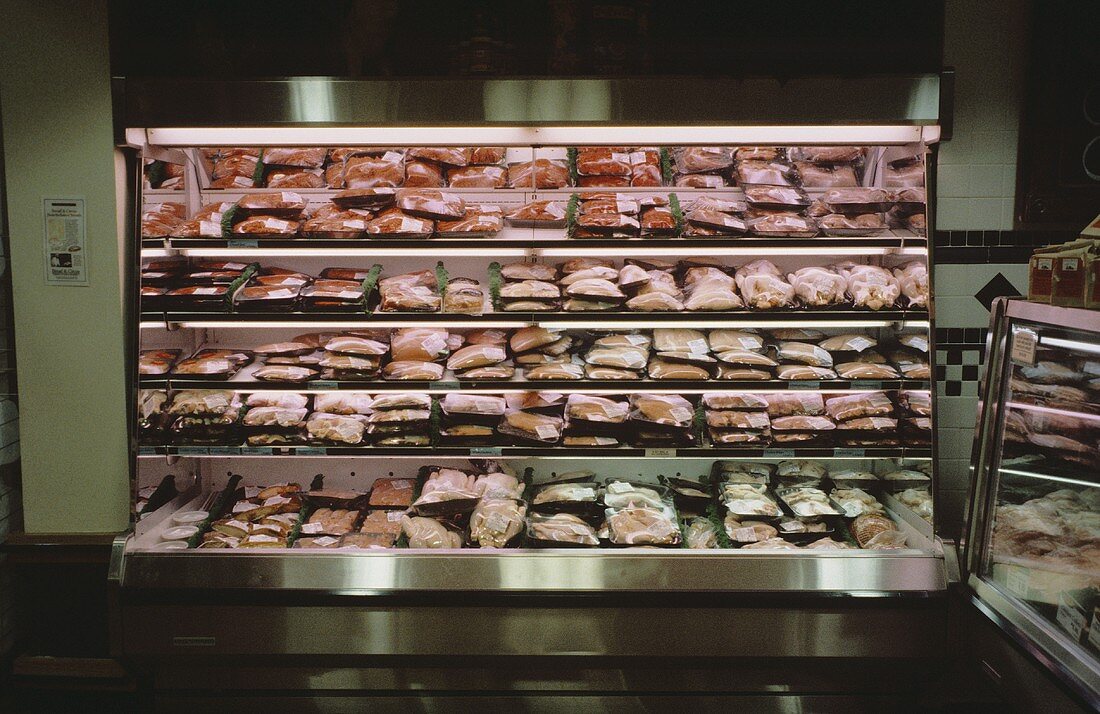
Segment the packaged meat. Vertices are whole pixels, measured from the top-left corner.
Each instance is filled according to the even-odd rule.
[[[847,165],[820,165],[808,162],[795,162],[795,166],[800,177],[802,186],[809,188],[856,187],[860,184],[854,167]]]
[[[333,204],[343,209],[382,209],[393,205],[396,199],[396,189],[389,187],[363,188],[343,190],[335,194],[332,198]]]
[[[500,416],[504,416],[506,404],[502,397],[489,395],[452,393],[447,394],[440,402],[441,409],[445,415]]]
[[[362,442],[366,427],[366,418],[355,414],[349,416],[315,412],[311,414],[306,424],[307,431],[310,437],[318,440],[345,444],[356,445]]]
[[[647,371],[650,378],[660,380],[670,379],[675,380],[705,380],[711,378],[711,371],[704,367],[696,365],[666,360],[655,356],[647,363]]]
[[[508,341],[513,352],[517,354],[540,348],[555,342],[561,338],[563,331],[559,329],[552,329],[535,326],[517,329]]]
[[[831,354],[820,346],[802,342],[787,341],[779,343],[776,349],[779,359],[791,362],[795,362],[820,367],[833,367],[833,360]]]
[[[427,410],[431,408],[432,401],[430,395],[419,393],[405,393],[391,392],[376,395],[370,404],[371,410],[379,410],[410,409]]]
[[[810,205],[810,200],[802,190],[789,186],[763,185],[747,185],[743,187],[747,202],[754,207],[763,209],[796,210]]]
[[[306,407],[308,400],[306,395],[290,392],[256,392],[249,395],[245,402],[248,407],[275,407],[283,409],[301,409]]]
[[[368,502],[370,506],[379,507],[406,508],[412,505],[415,488],[415,483],[412,479],[394,478],[379,478],[373,484]]]
[[[254,182],[251,175],[247,176],[233,175],[217,179],[211,182],[210,189],[225,189],[229,190],[238,189],[246,189],[254,187]]]
[[[707,409],[724,410],[747,410],[752,411],[768,409],[770,396],[740,392],[713,392],[702,394],[702,402]]]
[[[597,422],[615,424],[625,423],[629,410],[628,403],[594,395],[572,394],[568,399],[565,414],[569,419],[587,422]]]
[[[296,235],[300,225],[298,221],[281,219],[268,215],[257,215],[238,222],[232,228],[233,235],[277,236],[287,237]]]
[[[584,176],[598,175],[603,176],[629,176],[632,168],[630,153],[614,151],[613,149],[623,147],[582,147],[577,149],[576,168],[578,174]]]
[[[897,280],[902,294],[906,296],[911,307],[923,308],[928,306],[929,290],[927,266],[923,262],[913,261],[894,269],[893,274]]]
[[[900,295],[900,286],[896,278],[888,271],[878,266],[845,263],[835,267],[837,272],[845,278],[849,297],[855,306],[876,310],[892,307]]]
[[[506,150],[504,147],[473,147],[469,149],[469,163],[476,165],[498,164],[505,160]]]
[[[193,219],[179,223],[170,228],[168,235],[173,238],[219,238],[223,235],[222,214],[213,214],[207,219]],[[142,237],[161,237],[156,234],[161,223],[147,224],[143,219],[142,226]]]
[[[263,150],[262,159],[265,164],[275,166],[290,166],[314,169],[320,169],[324,162],[327,152],[326,148],[291,148],[269,147]]]
[[[238,209],[246,215],[260,215],[294,218],[300,216],[306,207],[306,202],[300,194],[288,191],[267,193],[249,194],[242,197],[236,204]]]
[[[528,538],[537,544],[550,547],[588,546],[592,547],[597,546],[599,542],[595,529],[578,516],[566,513],[546,514],[532,513],[528,521]]]
[[[319,375],[318,370],[300,366],[288,365],[265,365],[253,371],[252,378],[263,381],[299,383],[314,379]]]
[[[403,361],[416,360],[429,362],[447,356],[450,351],[448,345],[449,332],[444,328],[402,328],[395,331],[391,337],[390,346],[391,358],[396,361]]]
[[[396,203],[397,208],[412,216],[438,220],[455,220],[464,218],[466,211],[465,201],[457,195],[440,191],[419,189],[402,189],[397,192]]]
[[[462,544],[462,537],[459,533],[449,530],[441,523],[433,519],[419,516],[403,516],[402,521],[402,530],[407,539],[410,548],[431,548],[435,549],[448,548],[460,548]]]
[[[792,305],[794,300],[794,288],[782,278],[773,264],[766,260],[756,260],[738,269],[735,276],[738,287],[747,306],[758,309],[772,309]]]
[[[525,377],[529,380],[575,380],[584,378],[584,369],[581,365],[569,363],[546,363],[525,368]]]
[[[181,355],[181,351],[177,349],[170,350],[145,350],[140,353],[139,360],[139,374],[144,375],[158,375],[167,374],[174,363]]]
[[[507,413],[499,428],[502,433],[540,444],[553,444],[560,440],[563,422],[560,417],[532,413],[523,411],[512,411]]]
[[[887,395],[882,392],[864,392],[855,394],[829,397],[825,403],[825,412],[836,421],[844,421],[858,417],[881,416],[890,416],[893,412],[893,404]]]
[[[443,366],[437,363],[414,360],[394,360],[384,366],[383,371],[383,377],[388,380],[437,381],[443,377]]]
[[[629,234],[637,231],[640,227],[638,220],[632,216],[616,213],[608,214],[585,214],[577,217],[576,224],[579,228],[583,228],[596,233],[625,233]]]
[[[781,380],[788,381],[809,381],[830,380],[837,379],[837,374],[833,369],[826,367],[821,367],[806,365],[785,364],[779,366],[776,370],[776,377]]]
[[[632,420],[665,427],[679,429],[690,428],[694,415],[694,409],[690,402],[679,395],[633,394],[629,400],[633,409],[630,416]]]
[[[752,218],[747,221],[748,227],[753,234],[765,237],[773,236],[809,238],[817,234],[817,225],[811,220],[791,212],[776,211],[760,216]]]
[[[371,235],[414,237],[427,237],[434,231],[435,227],[433,221],[404,214],[398,211],[394,211],[378,216],[367,223],[367,232]]]
[[[921,187],[925,185],[924,171],[925,167],[922,160],[918,160],[891,162],[884,169],[883,185],[888,188]]]
[[[733,156],[729,147],[703,147],[682,147],[673,151],[673,159],[676,172],[683,174],[690,174],[718,172],[728,168],[733,164]]]
[[[607,520],[610,542],[619,545],[678,545],[681,541],[681,534],[669,509],[661,509],[645,506],[632,506],[620,509],[607,509]]]
[[[505,216],[509,223],[517,226],[550,227],[564,227],[566,218],[566,205],[564,201],[554,200],[535,200],[523,206],[508,212]]]
[[[738,182],[742,185],[758,185],[791,186],[794,170],[792,166],[782,161],[744,160],[738,163],[737,170]]]
[[[380,156],[353,156],[346,159],[344,169],[344,183],[350,189],[377,188],[389,188],[402,186],[405,179],[405,158],[402,153],[394,151],[388,151]]]
[[[558,286],[552,283],[534,280],[524,280],[526,281],[510,282],[501,287],[499,294],[502,299],[511,300],[550,302],[558,300],[561,296],[561,292]]]
[[[259,158],[259,151],[254,154],[241,154],[219,158],[214,162],[211,175],[213,181],[224,179],[244,178],[248,179],[248,187],[252,187],[252,180]]]
[[[406,152],[407,157],[446,164],[458,167],[465,166],[469,163],[472,149],[456,147],[409,147]]]
[[[474,345],[459,349],[451,354],[447,362],[447,368],[453,370],[462,370],[499,363],[507,359],[507,353],[502,347],[487,345]]]
[[[529,188],[544,189],[561,188],[569,185],[569,171],[564,161],[539,158],[532,161],[513,164],[508,165],[508,183],[511,188]]]
[[[756,520],[743,519],[736,513],[731,511],[725,518],[723,525],[726,534],[733,543],[740,545],[748,544],[759,545],[779,541],[787,543],[779,538],[776,528],[766,523]]]
[[[831,353],[836,352],[850,352],[859,353],[874,347],[879,343],[872,337],[861,334],[841,334],[822,340],[819,344],[820,347]]]
[[[844,362],[836,365],[835,370],[840,378],[856,380],[860,379],[881,380],[899,379],[898,372],[888,365],[863,362]]]
[[[857,214],[880,213],[889,210],[893,204],[890,192],[879,188],[856,187],[858,188],[838,188],[827,190],[820,199],[835,213],[848,214]]]
[[[469,536],[471,543],[479,547],[503,548],[515,542],[523,533],[526,522],[527,506],[523,501],[510,498],[484,498],[476,507],[470,517]]]
[[[276,406],[261,406],[248,409],[242,421],[243,425],[249,427],[280,427],[285,428],[301,426],[307,414],[307,410],[303,407],[290,409]]]
[[[861,548],[868,549],[879,549],[904,548],[906,541],[906,535],[899,531],[892,520],[887,516],[876,513],[865,513],[855,518],[848,528]]]
[[[720,547],[718,542],[717,529],[709,519],[704,517],[696,517],[689,522],[685,531],[685,541],[688,549],[716,549]]]
[[[733,153],[734,158],[740,161],[771,161],[786,159],[787,150],[781,147],[771,146],[743,146],[734,148]]]
[[[319,169],[313,169],[279,168],[277,169],[270,169],[266,172],[264,184],[268,188],[325,188],[326,184],[323,172]]]
[[[808,431],[812,432],[829,431],[836,429],[836,424],[830,418],[822,416],[787,416],[772,419],[771,424],[773,431]]]
[[[898,394],[899,404],[913,414],[920,416],[931,416],[931,398],[929,392],[909,391],[903,391]]]
[[[744,220],[735,216],[718,211],[704,208],[697,208],[687,213],[684,217],[689,224],[715,230],[723,234],[742,234],[746,232],[746,224]]]
[[[827,215],[817,218],[817,225],[827,236],[870,236],[886,230],[887,226],[881,213],[869,213],[848,215],[836,213]]]

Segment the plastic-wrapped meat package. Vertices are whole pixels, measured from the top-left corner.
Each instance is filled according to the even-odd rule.
[[[344,169],[344,177],[345,185],[350,188],[398,187],[404,185],[405,175],[405,157],[401,152],[388,151],[381,156],[358,156],[347,158]]]
[[[687,296],[684,305],[688,310],[699,311],[722,311],[742,308],[744,304],[736,292],[736,284],[735,279],[713,267],[699,267],[689,269],[685,276],[684,283]]]
[[[690,174],[716,172],[729,168],[733,163],[732,153],[729,147],[684,147],[674,150],[673,155],[676,172],[682,174]]]
[[[286,220],[272,216],[257,215],[247,218],[234,224],[233,233],[237,235],[278,236],[293,236],[298,232],[299,222],[294,220]]]
[[[747,226],[753,233],[764,237],[771,236],[798,237],[813,237],[817,232],[817,226],[813,221],[794,212],[782,211],[770,211],[754,216],[747,221]]]
[[[403,516],[402,521],[402,529],[409,542],[409,548],[460,548],[462,544],[462,538],[459,533],[449,530],[440,522],[430,518],[415,516]]]
[[[578,174],[584,176],[629,176],[631,172],[631,163],[629,153],[612,150],[624,147],[582,147],[577,150],[577,156],[576,165]]]
[[[397,192],[396,201],[397,208],[411,215],[436,220],[452,220],[464,218],[467,206],[461,197],[454,194],[431,190],[421,190],[403,189]]]
[[[307,205],[305,199],[298,193],[287,191],[283,191],[276,193],[261,193],[244,195],[237,203],[237,207],[247,215],[277,216],[291,218],[297,218],[301,216]]]
[[[828,415],[838,421],[846,421],[854,418],[876,416],[889,416],[893,414],[893,404],[887,395],[882,392],[868,392],[832,397],[825,402],[825,408]]]
[[[262,156],[263,162],[268,165],[300,167],[314,169],[320,169],[324,162],[327,151],[324,147],[310,148],[290,148],[271,147],[264,149]]]
[[[470,540],[480,547],[502,548],[507,545],[523,532],[527,510],[526,503],[510,498],[485,498],[475,507],[470,520]]]
[[[756,260],[736,270],[735,279],[742,296],[749,307],[760,309],[769,309],[793,305],[794,289],[790,284],[783,280],[782,275],[776,266],[767,260]]]
[[[899,282],[890,272],[879,266],[863,265],[845,263],[834,267],[846,279],[848,296],[855,306],[878,310],[893,307],[901,293]]]
[[[853,520],[849,527],[851,533],[861,548],[868,549],[879,549],[904,548],[906,543],[906,535],[897,529],[894,523],[889,517],[875,513],[864,513]]]
[[[405,164],[405,175],[404,186],[411,188],[442,188],[445,184],[443,173],[439,165],[433,162],[413,160],[407,160]]]
[[[402,235],[425,236],[429,235],[434,231],[435,225],[433,221],[408,215],[394,209],[389,209],[367,223],[367,232],[372,235]]]
[[[391,358],[396,361],[406,361],[410,360],[425,361],[432,361],[449,355],[450,351],[448,344],[448,330],[441,328],[403,328],[395,331],[391,339],[390,348]]]
[[[529,222],[537,224],[543,223],[550,225],[564,222],[566,215],[566,204],[562,201],[542,199],[530,202],[524,206],[509,211],[505,216],[508,221],[518,223]]]
[[[274,168],[267,171],[265,178],[265,185],[269,188],[325,188],[325,182],[322,171],[318,169],[285,168]]]
[[[493,165],[487,166],[469,166],[450,169],[447,173],[447,186],[458,188],[502,188],[507,186],[507,173],[504,167]]]
[[[675,187],[692,188],[721,188],[727,185],[725,178],[719,175],[705,174],[683,174],[676,176],[674,183]]]
[[[929,293],[927,265],[918,261],[912,261],[893,270],[893,274],[898,281],[902,294],[908,298],[911,307],[927,307]]]
[[[466,166],[469,162],[471,155],[471,150],[467,148],[451,147],[412,147],[407,150],[407,157],[456,166]]]
[[[903,163],[892,163],[885,168],[883,185],[888,188],[921,187],[925,186],[924,173],[924,166],[922,161],[917,160]]]
[[[787,276],[795,294],[804,306],[819,307],[840,304],[845,302],[847,285],[845,279],[834,271],[821,267],[804,267]]]
[[[632,506],[617,510],[609,509],[607,518],[611,543],[626,545],[677,545],[681,540],[681,535],[672,516],[666,510],[645,506]]]
[[[663,185],[663,179],[660,164],[642,163],[632,165],[630,179],[630,185],[633,187],[657,187]]]
[[[440,467],[429,474],[422,488],[420,496],[413,504],[414,508],[444,501],[475,501],[480,497],[475,488],[477,477],[456,469]]]
[[[791,185],[790,176],[793,168],[788,164],[776,161],[768,162],[764,161],[750,160],[740,162],[737,168],[738,181],[743,184]]]
[[[366,417],[359,415],[340,415],[314,412],[309,418],[306,425],[310,437],[321,440],[355,445],[361,443],[367,424]]]
[[[803,186],[812,188],[855,187],[859,185],[855,169],[849,165],[828,166],[805,162],[796,162],[795,165],[801,178]]]
[[[509,165],[508,170],[509,185],[514,188],[526,188],[530,187],[546,189],[553,188],[561,188],[569,185],[569,174],[568,169],[564,161],[540,158],[529,162],[525,162]]]
[[[506,153],[505,147],[473,147],[470,151],[469,163],[477,165],[499,164],[504,160]]]
[[[828,214],[817,219],[817,224],[826,235],[852,236],[865,235],[872,235],[877,232],[884,230],[887,226],[881,213],[866,213],[852,215],[838,214]]]

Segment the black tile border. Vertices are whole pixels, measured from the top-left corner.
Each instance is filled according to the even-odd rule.
[[[1034,230],[936,230],[933,235],[936,263],[943,264],[1027,263],[1034,248],[1074,240],[1078,234],[1072,231]]]

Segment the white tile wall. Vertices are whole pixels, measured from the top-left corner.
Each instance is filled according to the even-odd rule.
[[[943,144],[939,151],[937,229],[1007,230],[1012,228],[1016,154],[1019,116],[1019,88],[1023,82],[1025,53],[1019,50],[1026,45],[1029,0],[1004,0],[998,3],[987,3],[980,0],[946,0],[944,64],[955,67],[956,81],[954,137]]]

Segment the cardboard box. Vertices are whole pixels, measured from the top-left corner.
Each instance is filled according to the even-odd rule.
[[[1033,302],[1050,303],[1053,283],[1054,250],[1050,247],[1035,250],[1029,261],[1028,286],[1028,299]]]
[[[1053,276],[1050,301],[1052,305],[1075,307],[1084,307],[1086,300],[1087,275],[1086,268],[1086,260],[1090,252],[1088,246],[1060,251],[1053,256]]]

